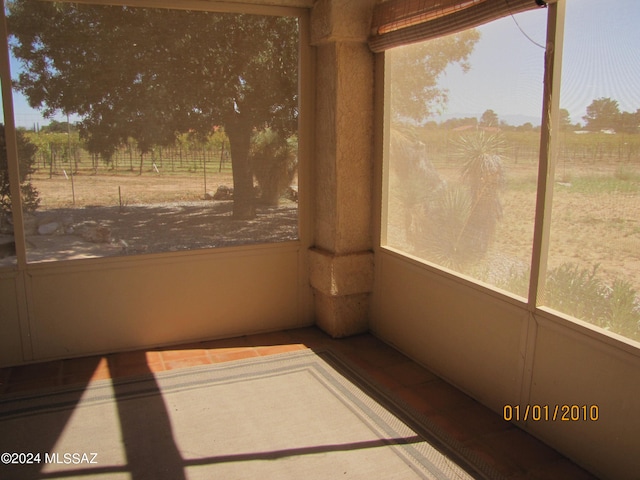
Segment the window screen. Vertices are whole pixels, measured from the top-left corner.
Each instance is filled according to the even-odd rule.
[[[507,17],[474,29],[424,42],[390,49],[385,52],[387,103],[387,147],[385,156],[387,183],[384,244],[454,272],[522,296],[526,296],[531,260],[540,136],[546,15],[536,10]]]
[[[39,203],[31,202],[30,193],[22,190],[27,244],[27,260],[33,262],[118,255],[139,254],[297,240],[298,234],[297,181],[298,151],[298,62],[299,28],[297,18],[43,2],[31,0],[14,0],[8,10],[17,125],[35,150],[28,174],[29,184]]]
[[[559,147],[556,162],[546,287],[539,295],[540,304],[636,340],[640,340],[640,130],[640,88],[637,82],[640,64],[637,53],[640,48],[637,21],[640,16],[640,4],[632,0],[617,0],[603,10],[601,3],[591,0],[567,0],[563,76],[560,101],[564,114],[558,137]]]

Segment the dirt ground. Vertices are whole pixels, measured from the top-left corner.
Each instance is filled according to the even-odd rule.
[[[297,239],[297,203],[283,199],[278,208],[259,207],[257,219],[246,222],[231,220],[232,200],[204,200],[206,194],[212,195],[220,185],[232,186],[231,173],[209,173],[206,179],[201,175],[155,175],[150,171],[142,175],[128,174],[111,175],[106,173],[77,175],[72,179],[61,174],[49,178],[48,171],[33,175],[33,182],[40,194],[41,202],[28,237],[29,261],[35,261],[173,251]],[[630,192],[575,192],[575,183],[581,176],[593,173],[593,165],[583,171],[575,168],[569,172],[575,182],[555,182],[549,261],[550,268],[571,262],[589,270],[598,264],[598,273],[610,282],[617,278],[628,280],[640,293],[640,194],[637,187]],[[492,252],[494,256],[509,259],[509,264],[529,265],[530,261],[535,207],[536,165],[508,165],[509,187],[502,192],[504,216],[496,232]],[[55,233],[44,235],[36,233],[37,226],[58,221],[60,227]],[[459,177],[458,169],[439,166],[438,171],[445,177]],[[616,166],[597,172],[612,179]]]
[[[72,187],[71,178],[59,174],[50,178],[45,174],[33,176],[33,182],[40,193],[41,206],[27,218],[27,255],[30,262],[163,252],[293,240],[298,237],[297,202],[283,199],[278,207],[258,206],[256,219],[241,222],[232,218],[233,199],[215,200],[211,198],[220,185],[232,186],[231,175],[211,175],[206,192],[201,178],[165,176],[144,176],[76,175]]]
[[[597,170],[592,166],[571,169],[568,182],[556,181],[554,185],[553,205],[551,221],[548,268],[552,269],[566,263],[573,263],[584,269],[590,270],[597,266],[597,275],[609,284],[618,278],[630,282],[636,291],[640,293],[640,185],[634,180],[628,181],[629,191],[618,191],[611,189],[590,192],[576,191],[577,186],[582,177],[600,175],[606,181],[613,178],[617,166],[602,167]],[[531,261],[535,209],[536,205],[536,165],[507,165],[507,184],[501,194],[503,216],[497,227],[489,253],[492,270],[498,264],[502,264],[505,276],[512,267],[528,269]],[[402,221],[392,218],[389,233],[392,245],[402,248],[404,237]],[[458,181],[460,173],[458,169],[439,165],[438,171],[448,182]],[[392,206],[398,218],[402,208],[398,205]],[[492,272],[494,277],[502,272]]]
[[[632,283],[637,292],[640,292],[640,199],[636,197],[607,194],[600,194],[596,196],[571,193],[570,188],[560,186],[555,192],[551,224],[548,266],[551,269],[566,263],[573,263],[590,270],[597,265],[597,272],[611,284],[616,278],[625,280]],[[533,233],[533,217],[531,213],[536,199],[522,192],[510,192],[504,195],[504,220],[496,233],[496,249],[515,256],[530,258]]]

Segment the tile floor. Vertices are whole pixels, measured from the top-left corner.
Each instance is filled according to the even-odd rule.
[[[595,478],[555,451],[502,418],[370,334],[335,340],[313,327],[300,329],[155,349],[57,361],[0,369],[0,393],[21,392],[45,387],[83,383],[93,380],[124,377],[137,374],[182,368],[304,349],[329,347],[339,352],[373,380],[422,413],[480,456],[500,473],[511,480],[533,479],[548,480],[582,480]]]

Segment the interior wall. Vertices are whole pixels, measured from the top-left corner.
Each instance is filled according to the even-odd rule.
[[[0,366],[20,363],[23,357],[22,338],[20,327],[19,303],[17,285],[19,281],[17,272],[0,272]]]
[[[69,357],[242,335],[257,332],[298,327],[312,323],[309,286],[301,279],[306,268],[305,249],[296,243],[274,246],[234,248],[223,251],[203,251],[180,255],[96,260],[87,262],[33,265],[29,267],[24,285],[28,316],[19,317],[20,284],[10,278],[0,280],[3,295],[0,299],[2,339],[2,365]]]
[[[376,275],[372,314],[372,330],[379,336],[473,396],[497,412],[507,402],[515,403],[519,399],[520,389],[519,380],[523,365],[522,354],[522,331],[526,324],[527,314],[512,304],[490,297],[485,297],[480,291],[457,284],[446,276],[428,272],[412,261],[392,252],[376,252]]]
[[[599,415],[597,420],[585,420],[582,411],[573,410],[580,418],[577,422],[569,416],[569,420],[557,422],[529,422],[526,427],[540,438],[591,469],[602,478],[637,479],[640,471],[640,379],[640,353],[638,349],[595,332],[587,326],[583,327],[540,314],[536,317],[537,325],[530,382],[529,404],[574,405],[595,406]]]
[[[519,426],[602,478],[633,479],[640,470],[640,438],[638,434],[640,421],[640,350],[628,342],[605,335],[593,328],[543,312],[529,313],[524,303],[453,277],[381,247],[375,254],[376,276],[372,313],[372,332],[501,415],[505,405],[519,405],[523,413],[527,405],[548,405],[551,413],[558,404],[562,413],[562,405],[595,406],[600,414],[597,420],[587,419],[574,408],[574,419],[562,420],[562,415],[546,420],[517,422]]]

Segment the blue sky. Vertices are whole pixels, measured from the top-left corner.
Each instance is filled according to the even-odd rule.
[[[635,112],[640,105],[640,0],[618,0],[606,2],[599,0],[568,0],[567,7],[561,107],[569,110],[572,122],[582,122],[588,105],[596,98],[609,97],[619,102],[621,111]],[[508,17],[480,28],[482,36],[470,58],[471,70],[463,74],[457,66],[449,67],[440,84],[449,89],[449,102],[445,115],[450,116],[480,114],[490,108],[502,118],[526,118],[535,123],[540,118],[544,52],[540,45],[545,45],[546,31],[546,10],[541,9],[512,17]],[[14,107],[17,125],[31,127],[35,124],[46,124],[39,113],[30,108],[22,95],[14,95]],[[20,67],[13,60],[11,67],[14,77]]]
[[[561,107],[569,111],[573,123],[582,122],[587,106],[596,98],[609,97],[619,102],[621,111],[635,112],[640,105],[640,0],[618,0],[607,2],[599,0],[567,0],[561,96]],[[541,9],[500,20],[479,28],[482,36],[470,58],[471,71],[463,74],[458,66],[451,66],[439,84],[449,89],[449,102],[446,115],[479,114],[488,109],[494,110],[500,117],[525,116],[540,120],[544,51],[542,47],[546,42],[546,9]]]
[[[567,7],[567,14],[561,106],[571,112],[580,111],[583,116],[586,112],[586,107],[594,98],[609,97],[619,102],[621,111],[635,112],[640,106],[640,2],[636,0],[619,0],[604,2],[597,0],[572,0]]]
[[[22,95],[14,91],[13,99],[14,107],[14,115],[17,126],[32,128],[36,125],[45,125],[49,123],[50,119],[44,119],[40,112],[31,108],[30,107],[26,98]],[[17,60],[15,60],[11,55],[11,60],[10,67],[13,78],[16,78],[20,70],[20,66]],[[59,121],[66,121],[66,117],[60,115],[54,118]],[[0,107],[2,106],[2,102],[0,98]],[[72,117],[71,122],[75,121]]]

